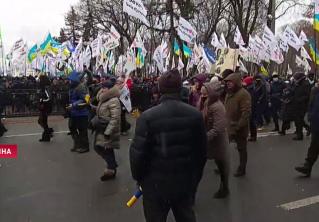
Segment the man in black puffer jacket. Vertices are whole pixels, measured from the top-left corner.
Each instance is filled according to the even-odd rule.
[[[182,102],[180,98],[180,93],[182,86],[181,78],[178,70],[171,70],[160,77],[159,84],[159,89],[162,96],[160,100],[160,104],[144,112],[137,121],[135,135],[133,142],[130,148],[130,159],[132,175],[141,187],[143,192],[143,200],[145,217],[147,222],[165,222],[170,209],[172,209],[177,222],[192,222],[196,221],[194,213],[192,208],[193,200],[198,184],[201,179],[204,166],[206,162],[206,136],[203,118],[200,112],[189,105]]]
[[[294,121],[296,126],[296,131],[297,135],[292,139],[295,140],[303,140],[303,128],[305,125],[304,118],[307,111],[311,88],[309,82],[306,78],[305,74],[302,71],[304,70],[300,69],[302,70],[298,70],[294,76],[295,86],[294,91],[294,95],[292,99],[292,105]]]

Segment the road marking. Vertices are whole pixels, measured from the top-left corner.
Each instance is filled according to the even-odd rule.
[[[21,137],[34,136],[42,135],[42,132],[38,133],[23,134],[11,135],[4,136],[2,137],[6,138]],[[54,132],[54,134],[65,134],[69,132],[70,131],[57,131],[59,132]]]
[[[292,202],[280,205],[279,207],[283,209],[288,211],[297,209],[303,207],[304,207],[315,204],[319,203],[319,195],[317,196],[315,196],[307,198]]]

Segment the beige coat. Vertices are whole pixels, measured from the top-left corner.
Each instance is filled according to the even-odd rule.
[[[103,89],[100,90],[97,96],[99,103],[96,112],[98,117],[103,119],[109,122],[104,132],[95,132],[95,145],[113,149],[120,149],[120,129],[121,111],[121,107],[119,99],[120,92],[117,86],[113,87],[106,92],[103,92]]]

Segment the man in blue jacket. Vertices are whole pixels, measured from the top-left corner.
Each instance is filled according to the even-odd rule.
[[[88,104],[89,100],[88,91],[85,85],[81,83],[80,79],[80,75],[77,71],[73,71],[68,78],[70,82],[69,101],[69,105],[67,108],[70,114],[69,125],[70,132],[73,140],[73,147],[70,152],[84,153],[89,151],[88,130],[88,117],[89,113]]]
[[[310,101],[310,106],[308,114],[311,126],[311,141],[310,146],[308,150],[307,156],[304,164],[295,168],[295,170],[303,174],[307,177],[310,177],[312,169],[312,168],[314,164],[318,158],[319,152],[319,87],[317,82],[317,85],[313,88],[312,93],[312,95]]]

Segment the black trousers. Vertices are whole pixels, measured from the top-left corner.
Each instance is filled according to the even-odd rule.
[[[303,128],[305,124],[304,120],[304,116],[306,115],[301,115],[303,114],[295,116],[294,120],[296,128],[297,137],[303,138]]]
[[[280,106],[271,106],[270,111],[271,111],[271,115],[273,119],[275,126],[276,129],[279,130],[279,118],[278,114],[280,110]]]
[[[248,157],[247,148],[247,138],[243,137],[239,137],[237,136],[234,138],[237,146],[237,149],[239,153],[240,164],[239,165],[239,169],[244,170],[246,169],[247,161]]]
[[[130,123],[127,122],[126,117],[126,110],[122,108],[121,113],[121,133],[127,132],[131,127]]]
[[[257,136],[257,127],[256,120],[254,116],[253,116],[251,117],[250,118],[250,124],[249,128],[250,132],[250,136],[251,138],[255,138],[256,140]]]
[[[40,111],[39,115],[38,124],[43,128],[45,132],[48,131],[48,113],[46,112]]]
[[[76,148],[80,148],[89,149],[88,129],[88,117],[86,116],[82,116],[78,117],[71,117],[69,120],[69,129],[74,143],[74,147]]]
[[[319,136],[317,132],[317,135],[312,134],[311,139],[310,147],[308,148],[307,159],[306,157],[306,162],[308,162],[311,166],[317,161],[319,153]]]
[[[114,149],[106,149],[103,147],[99,146],[95,146],[94,148],[97,154],[101,156],[105,161],[107,165],[107,169],[114,170],[118,167],[115,157]]]
[[[161,197],[149,197],[146,195],[143,196],[144,215],[145,215],[146,222],[166,222],[169,211],[172,210],[176,222],[196,222],[195,214],[193,210],[192,203],[192,196],[185,194],[185,196],[179,198],[171,199],[165,199]]]
[[[219,170],[220,174],[220,189],[223,188],[227,188],[228,190],[229,173],[229,163],[225,160],[215,160],[215,162]]]

